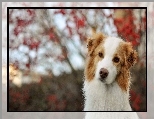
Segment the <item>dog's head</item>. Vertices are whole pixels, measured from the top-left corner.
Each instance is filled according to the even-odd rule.
[[[101,82],[106,84],[110,84],[115,81],[117,81],[120,86],[124,89],[128,86],[128,81],[125,80],[129,80],[129,71],[130,67],[134,65],[136,61],[137,57],[137,54],[135,50],[133,50],[131,43],[125,42],[122,39],[114,37],[108,37],[102,34],[103,33],[97,33],[99,34],[95,34],[92,38],[88,38],[87,42],[88,52],[87,62],[85,70],[85,74],[86,80],[90,81],[93,80],[97,80]]]

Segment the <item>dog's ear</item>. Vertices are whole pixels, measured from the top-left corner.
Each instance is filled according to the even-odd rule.
[[[95,48],[103,42],[106,37],[103,33],[93,33],[93,36],[91,38],[87,38],[87,42],[88,54],[89,52],[91,56],[92,55]]]
[[[134,49],[130,54],[127,60],[128,64],[129,62],[129,67],[133,66],[137,61],[137,53]]]
[[[91,38],[87,38],[87,45],[88,51],[89,53],[92,49],[93,43],[93,39]]]
[[[89,53],[92,49],[92,47],[94,43],[93,40],[94,42],[94,38],[88,38],[87,39],[87,45],[88,51]],[[91,29],[92,31],[92,37],[94,37],[96,34],[96,29],[98,28],[93,26]]]
[[[131,44],[132,43],[126,43],[125,47],[126,45],[126,59],[125,60],[127,61],[125,61],[127,65],[127,67],[128,69],[136,63],[137,61],[138,56],[137,53],[133,48]]]

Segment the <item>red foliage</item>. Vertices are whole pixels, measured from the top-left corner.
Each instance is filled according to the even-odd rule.
[[[130,99],[132,107],[135,111],[140,111],[140,107],[142,100],[141,101],[142,97],[141,99],[141,94],[137,94],[135,91],[131,90],[130,92],[131,98]]]
[[[14,28],[14,35],[17,36],[18,36],[19,33],[22,32],[22,28],[19,26],[18,26]]]
[[[27,13],[28,13],[30,17],[29,18],[31,19],[26,20],[28,19],[22,19],[22,17],[20,16],[16,17],[16,26],[14,28],[14,35],[17,36],[18,36],[18,34],[22,32],[24,28],[25,27],[33,22],[35,14],[34,10],[31,10],[27,9]],[[10,15],[9,19],[10,23],[13,23],[13,19],[11,18],[12,16],[13,10],[11,11],[9,17]]]
[[[140,109],[141,99],[140,95],[137,95],[137,96],[134,102],[133,101],[133,106],[136,111],[139,111]]]
[[[30,63],[27,63],[26,66],[29,70],[30,67]]]
[[[41,42],[32,42],[29,47],[31,48],[29,49],[37,49],[40,43]]]
[[[57,99],[57,96],[55,94],[51,94],[53,95],[49,95],[47,98],[47,101],[49,108],[53,106],[56,106],[54,107],[55,109],[56,110],[64,110],[66,107],[66,102],[68,101],[64,100]]]
[[[19,19],[17,19],[17,26],[19,26],[23,27],[27,25],[29,23],[25,20]]]
[[[11,90],[10,88],[9,93],[10,97],[13,102],[16,103],[21,103],[26,104],[27,100],[28,102],[29,97],[28,92],[29,94],[28,90],[24,90],[22,94],[20,91],[16,91],[16,92]]]
[[[131,42],[133,46],[138,46],[140,43],[141,28],[139,29],[137,29],[137,27],[134,22],[136,19],[133,15],[133,10],[124,10],[122,11],[124,15],[122,16],[123,15],[119,16],[117,15],[115,19],[114,18],[114,23],[117,28],[117,31],[119,35],[127,41]],[[143,23],[144,21],[144,25],[146,23],[145,18],[142,19],[144,19]],[[122,12],[117,10],[116,10],[114,11],[117,12],[118,15],[118,12]],[[139,25],[141,25],[140,23]]]
[[[24,38],[23,40],[23,44],[28,46],[30,49],[30,50],[35,49],[37,50],[40,44],[40,41],[35,40],[37,39],[31,38]]]
[[[27,11],[30,16],[34,16],[35,15],[35,11],[30,9],[27,9]]]
[[[69,33],[69,37],[71,37],[73,35],[72,30],[72,29],[68,24],[66,21],[66,25],[67,25],[65,29],[68,29]]]
[[[76,21],[78,22],[76,22],[77,28],[84,27],[85,25],[85,19],[83,18],[79,19],[78,17]]]
[[[65,9],[61,9],[59,10],[54,12],[54,14],[58,14],[59,13],[63,15],[67,14],[66,13]]]
[[[47,101],[50,102],[50,101],[54,103],[56,103],[57,99],[56,95],[52,94],[53,95],[49,95],[47,98]]]
[[[49,33],[49,39],[51,39],[55,38],[55,37],[54,33]]]

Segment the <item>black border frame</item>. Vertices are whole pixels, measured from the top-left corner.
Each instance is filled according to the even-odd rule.
[[[147,112],[147,7],[7,7],[7,112]],[[9,9],[145,9],[146,11],[146,111],[9,111]]]

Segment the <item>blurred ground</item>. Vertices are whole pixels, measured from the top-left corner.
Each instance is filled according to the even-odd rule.
[[[82,94],[83,74],[83,70],[76,71],[74,75],[72,73],[70,74],[63,74],[59,76],[54,77],[44,76],[41,77],[41,81],[37,83],[33,83],[27,84],[22,85],[22,87],[13,86],[9,88],[9,96],[10,94],[9,101],[9,111],[82,111],[83,109],[83,98]]]

